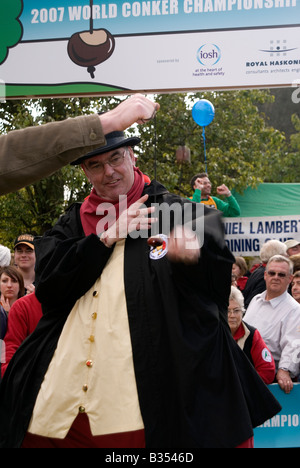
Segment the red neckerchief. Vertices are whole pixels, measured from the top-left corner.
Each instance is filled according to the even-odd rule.
[[[119,204],[119,200],[114,202],[103,199],[97,195],[94,187],[89,197],[88,195],[82,205],[80,211],[82,225],[86,236],[93,234],[99,234],[108,229],[108,227],[114,223],[121,213],[140,198],[144,189],[145,181],[142,173],[138,168],[134,167],[134,183],[129,191]]]
[[[237,341],[245,335],[245,331],[242,321],[239,327],[235,333],[234,336],[235,341]]]

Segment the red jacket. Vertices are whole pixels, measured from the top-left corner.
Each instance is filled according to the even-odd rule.
[[[248,278],[247,276],[243,276],[239,278],[238,278],[236,282],[237,283],[237,287],[242,291],[243,291],[246,285]]]
[[[234,339],[244,351],[260,376],[264,382],[268,385],[274,382],[275,374],[275,363],[272,355],[265,343],[258,330],[250,326],[243,321],[235,334]]]
[[[11,308],[9,313],[7,330],[4,341],[5,342],[6,358],[6,362],[1,364],[1,375],[3,376],[8,365],[15,352],[25,339],[29,335],[33,332],[42,315],[42,310],[41,306],[34,293],[23,297],[16,301]]]

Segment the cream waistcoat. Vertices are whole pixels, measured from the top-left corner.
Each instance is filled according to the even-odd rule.
[[[29,429],[31,433],[49,437],[65,438],[78,412],[86,412],[89,418],[92,435],[99,435],[143,429],[143,422],[140,412],[133,363],[123,277],[124,267],[124,249],[125,241],[120,241],[116,246],[101,276],[90,291],[77,301],[67,320],[59,340],[58,345],[41,386],[34,409]]]

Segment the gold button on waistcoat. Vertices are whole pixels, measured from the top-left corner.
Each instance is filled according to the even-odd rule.
[[[79,406],[79,413],[85,413],[85,407],[83,406]]]

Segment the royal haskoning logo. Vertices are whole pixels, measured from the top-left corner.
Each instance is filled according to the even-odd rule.
[[[220,49],[217,45],[210,43],[202,45],[198,50],[197,53],[197,60],[204,66],[209,67],[213,66],[217,64],[221,58],[221,51]]]
[[[291,48],[287,46],[287,41],[285,40],[272,40],[271,39],[270,44],[268,49],[263,49],[259,50],[262,52],[266,52],[270,54],[270,57],[279,56],[286,56],[288,52],[294,51],[298,48],[294,48],[296,47]]]

